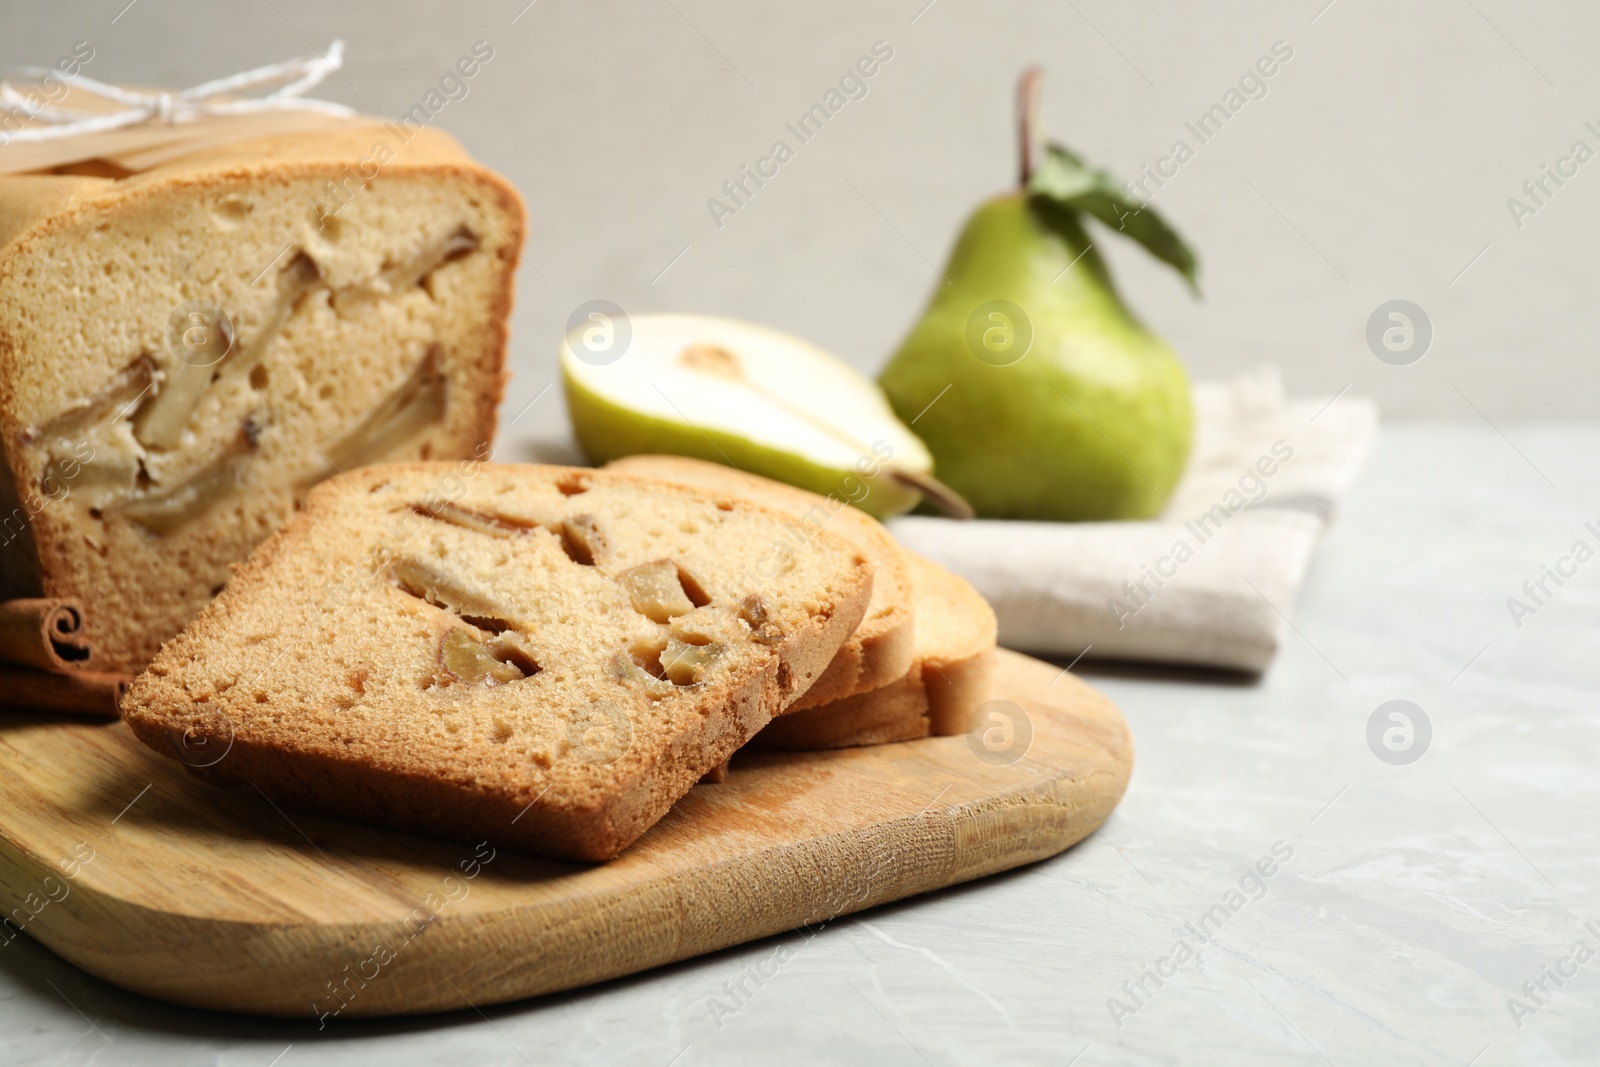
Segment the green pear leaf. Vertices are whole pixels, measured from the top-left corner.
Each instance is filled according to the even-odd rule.
[[[1027,185],[1030,194],[1071,210],[1085,212],[1140,244],[1155,257],[1171,266],[1185,278],[1194,292],[1199,294],[1197,257],[1183,239],[1155,210],[1132,194],[1109,171],[1089,166],[1079,155],[1056,143],[1050,143],[1045,148],[1042,160],[1030,176]]]

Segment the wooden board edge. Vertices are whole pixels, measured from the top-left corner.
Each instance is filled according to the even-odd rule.
[[[96,891],[71,893],[80,903],[25,931],[73,965],[130,992],[190,1007],[275,1017],[348,1018],[441,1012],[511,1001],[575,989],[796,930],[1047,859],[1082,841],[1097,829],[1116,802],[1090,812],[1063,804],[1051,788],[993,798],[983,804],[880,824],[869,847],[884,860],[883,869],[831,881],[791,882],[781,899],[767,899],[756,924],[705,923],[670,941],[647,936],[611,940],[602,914],[587,917],[594,935],[607,938],[607,951],[582,961],[528,959],[510,972],[497,963],[493,947],[522,928],[573,920],[554,907],[461,916],[444,915],[414,928],[402,919],[386,930],[372,925],[263,924],[173,916]],[[762,850],[697,873],[693,885],[682,879],[643,887],[631,906],[669,922],[684,919],[694,897],[731,896],[790,878],[795,870],[837,870],[831,860],[842,844],[833,837],[821,837],[782,848]],[[985,811],[996,799],[1028,805],[1037,817],[1021,846],[1007,850],[986,848]],[[101,932],[107,923],[144,932],[135,944],[111,944]],[[304,958],[330,958],[322,986],[306,983]],[[0,882],[10,886],[23,871],[11,853],[0,849]],[[216,967],[196,967],[197,950],[214,956]],[[844,834],[845,847],[859,847],[859,835]],[[938,845],[930,849],[929,826]],[[83,917],[97,912],[97,924]]]
[[[571,990],[784,933],[1047,859],[1091,836],[1121,800],[1131,773],[1131,741],[1125,722],[1108,699],[1074,678],[1066,686],[1096,705],[1096,759],[975,802],[935,808],[854,831],[820,836],[739,855],[720,864],[638,887],[629,906],[659,921],[611,930],[605,909],[575,918],[561,902],[461,915],[443,914],[412,929],[403,917],[392,924],[257,923],[187,916],[147,907],[90,886],[68,884],[68,894],[39,908],[41,922],[5,923],[0,935],[12,938],[24,931],[66,960],[101,979],[135,993],[190,1007],[280,1017],[347,1018],[442,1012]],[[535,944],[540,932],[556,925],[579,925],[606,950],[582,959],[497,961],[507,941]],[[44,879],[62,881],[50,860],[28,853],[0,834],[0,886],[14,899],[45,900]],[[695,897],[737,899],[755,893],[761,904],[743,924],[695,913]],[[1029,702],[1033,685],[1051,679],[1054,668],[1008,652],[1025,676],[1010,694]],[[835,862],[844,849],[877,856],[878,864],[863,871]],[[325,973],[308,980],[306,960],[319,960]],[[815,871],[853,871],[847,877],[818,880]],[[1104,778],[1103,787],[1084,789],[1084,775]],[[1013,820],[1019,807],[1029,812],[1020,834]],[[120,943],[106,929],[131,932]]]

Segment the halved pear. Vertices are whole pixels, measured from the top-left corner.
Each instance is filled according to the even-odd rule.
[[[893,413],[877,384],[838,358],[798,337],[749,323],[703,315],[653,314],[630,318],[631,337],[623,354],[603,364],[589,354],[583,325],[562,340],[560,355],[569,412],[578,442],[592,461],[600,464],[631,454],[675,454],[725,464],[845,501],[881,518],[911,509],[924,493],[937,498],[941,488],[931,477],[932,459],[926,447]]]

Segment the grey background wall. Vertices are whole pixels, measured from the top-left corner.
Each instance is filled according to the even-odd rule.
[[[1201,251],[1205,300],[1193,301],[1177,278],[1116,238],[1104,242],[1128,300],[1177,347],[1197,378],[1222,376],[1266,362],[1279,363],[1292,392],[1330,394],[1344,387],[1380,398],[1387,416],[1506,420],[1600,415],[1597,223],[1600,219],[1600,160],[1587,162],[1519,226],[1506,205],[1580,140],[1600,153],[1600,72],[1593,61],[1600,9],[1577,0],[1237,0],[1127,4],[1100,0],[821,2],[694,0],[320,3],[309,0],[115,0],[37,4],[5,0],[0,18],[0,67],[50,63],[83,39],[96,49],[86,73],[102,79],[178,87],[347,41],[348,63],[318,94],[390,118],[419,103],[458,57],[485,40],[495,57],[435,121],[522,188],[532,220],[515,326],[512,412],[555,379],[554,344],[576,305],[603,296],[632,311],[693,310],[751,318],[803,334],[875,372],[920,311],[962,218],[982,198],[1014,182],[1013,79],[1027,62],[1047,67],[1046,116],[1051,132],[1099,162],[1130,176],[1183,138],[1197,151],[1154,201]],[[1363,340],[1368,315],[1393,297],[1420,304],[1436,331],[1427,357],[1408,367],[1380,363]],[[880,40],[894,55],[816,139],[802,146],[784,129]],[[1184,130],[1280,40],[1294,55],[1206,145]],[[705,202],[781,137],[796,156],[719,229]],[[550,389],[516,429],[556,432],[564,420],[559,389]]]

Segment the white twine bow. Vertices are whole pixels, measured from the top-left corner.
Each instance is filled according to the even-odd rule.
[[[85,76],[36,67],[19,68],[0,80],[0,105],[40,122],[11,133],[7,141],[42,141],[121,128],[152,121],[168,124],[190,122],[202,116],[254,114],[282,110],[303,110],[341,116],[355,115],[356,111],[343,105],[301,96],[342,66],[344,47],[342,40],[334,40],[325,56],[301,57],[210,81],[176,93],[164,91],[147,92],[101,82]],[[49,77],[123,107],[119,109],[63,107],[40,102],[37,88],[28,94],[13,84],[13,78],[42,82]],[[257,90],[284,83],[264,96],[237,98],[237,93]]]

